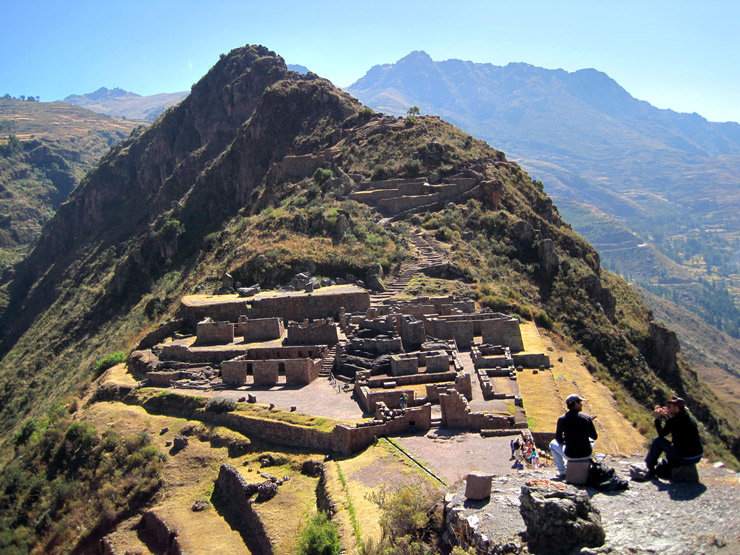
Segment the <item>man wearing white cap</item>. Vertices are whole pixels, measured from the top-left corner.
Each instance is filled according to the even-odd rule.
[[[584,399],[575,393],[566,398],[567,412],[558,419],[556,429],[556,437],[549,445],[558,473],[558,478],[564,477],[566,468],[565,459],[577,459],[589,457],[593,449],[593,441],[598,437],[591,417],[581,412]]]

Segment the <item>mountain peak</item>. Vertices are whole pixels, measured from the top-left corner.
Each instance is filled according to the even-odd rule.
[[[435,63],[432,59],[426,52],[419,50],[415,50],[399,60],[396,64],[421,63]]]

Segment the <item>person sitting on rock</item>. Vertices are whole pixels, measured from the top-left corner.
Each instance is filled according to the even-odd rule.
[[[593,450],[593,444],[598,436],[591,417],[581,412],[584,399],[575,393],[566,398],[567,412],[558,419],[556,427],[556,436],[549,446],[558,473],[557,478],[562,479],[565,475],[565,458],[576,459],[589,457]]]
[[[674,395],[667,403],[665,407],[655,407],[654,415],[656,428],[658,435],[652,442],[645,460],[649,477],[657,476],[668,477],[672,467],[689,464],[694,464],[700,460],[703,454],[703,450],[696,422],[685,409],[685,400]],[[664,460],[659,466],[658,462],[662,454],[666,454]],[[672,440],[666,439],[669,434]]]

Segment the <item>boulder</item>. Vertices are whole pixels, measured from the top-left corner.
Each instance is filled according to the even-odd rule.
[[[227,272],[225,272],[222,276],[221,281],[223,290],[224,289],[229,289],[227,290],[233,289],[234,285],[234,280],[232,276]]]
[[[473,471],[467,475],[465,495],[466,499],[475,500],[481,500],[489,498],[491,494],[492,475],[477,471]]]
[[[582,547],[597,547],[603,545],[605,536],[599,511],[590,502],[588,493],[563,484],[545,480],[529,482],[521,487],[520,502],[520,512],[527,529],[526,536],[529,549],[535,552],[539,551],[551,553],[570,553]]]
[[[259,293],[261,289],[259,285],[256,284],[249,287],[241,287],[237,289],[237,292],[240,297],[249,297]]]
[[[257,485],[257,496],[255,501],[259,503],[267,501],[273,498],[277,494],[278,490],[278,485],[273,482],[268,480]]]
[[[179,451],[183,449],[188,445],[189,441],[188,437],[182,435],[178,435],[173,438],[173,448],[175,451]]]

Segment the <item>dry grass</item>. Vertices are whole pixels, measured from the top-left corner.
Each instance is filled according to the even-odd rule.
[[[210,443],[201,441],[195,436],[191,436],[188,446],[177,454],[169,454],[164,472],[165,483],[153,502],[153,509],[170,527],[179,530],[181,546],[188,553],[248,553],[240,534],[232,529],[212,507],[200,512],[194,512],[190,509],[195,501],[210,499],[221,464],[227,463],[239,469],[249,483],[263,480],[256,471],[260,466],[256,459],[260,453],[256,451],[239,457],[229,458],[226,448],[213,448]],[[318,479],[302,475],[299,470],[304,460],[321,456],[308,453],[281,453],[289,461],[283,465],[264,469],[271,474],[280,477],[287,475],[291,479],[280,487],[278,495],[268,502],[254,505],[278,553],[293,553],[299,530],[310,512],[315,510],[316,504],[315,492]],[[162,452],[169,453],[170,448],[165,445],[187,425],[198,423],[176,418],[149,414],[141,407],[124,405],[120,403],[97,403],[85,411],[84,418],[103,430],[111,426],[122,434],[135,434],[146,430]],[[137,543],[136,531],[124,525],[115,533],[116,544],[130,548]],[[219,428],[220,435],[238,434]]]
[[[518,373],[518,382],[524,405],[532,431],[554,433],[557,419],[565,410],[564,399],[575,392],[588,400],[584,404],[584,412],[596,416],[595,425],[599,437],[595,447],[599,452],[628,455],[644,451],[646,440],[619,411],[613,395],[610,390],[591,375],[576,352],[563,343],[548,336],[538,335],[543,351],[549,354],[553,368],[536,374],[530,369]],[[522,325],[523,336],[527,329],[525,345],[529,351],[535,339],[531,330]],[[557,361],[562,356],[562,362]]]
[[[377,506],[368,496],[382,486],[391,487],[398,484],[417,482],[419,478],[417,468],[411,466],[406,460],[396,456],[390,451],[385,443],[381,440],[353,458],[337,461],[347,485],[347,494],[354,507],[363,541],[372,538],[376,540],[380,539],[380,529],[379,522],[380,514]],[[341,509],[346,513],[342,520],[348,523],[351,530],[351,520],[348,513],[348,505],[346,501]],[[331,469],[336,478],[336,469]]]

